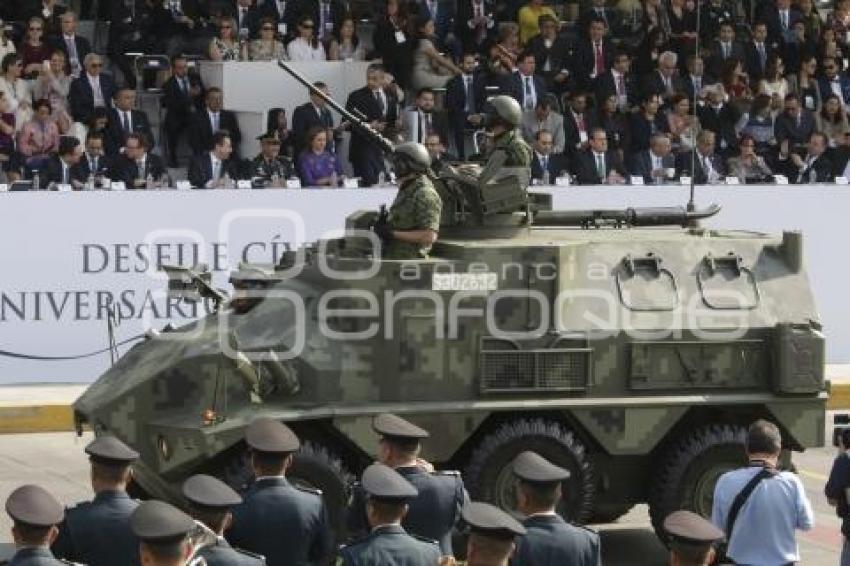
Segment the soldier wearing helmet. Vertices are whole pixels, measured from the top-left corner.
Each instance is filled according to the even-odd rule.
[[[387,259],[410,259],[425,258],[437,238],[442,210],[442,201],[428,175],[431,159],[427,150],[421,143],[409,142],[396,146],[391,157],[399,187],[399,191],[386,219],[377,223],[373,229],[384,243],[382,256]]]
[[[493,142],[487,154],[487,162],[482,177],[488,179],[503,167],[518,167],[531,168],[532,151],[530,147],[522,138],[518,129],[521,122],[522,114],[521,108],[514,98],[504,95],[499,95],[492,98],[489,102],[490,107],[486,117],[486,124],[488,132],[493,136]]]

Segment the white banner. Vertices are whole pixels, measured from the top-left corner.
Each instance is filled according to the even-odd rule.
[[[107,347],[107,320],[110,307],[120,320],[115,337],[119,341],[170,322],[179,326],[200,313],[199,307],[165,300],[166,279],[155,270],[162,264],[190,265],[204,261],[213,269],[215,286],[229,289],[226,276],[241,261],[274,263],[285,249],[343,228],[346,215],[358,209],[374,209],[393,200],[396,189],[389,189],[54,193],[0,193],[0,350],[25,355],[52,357],[75,356]],[[807,266],[828,338],[828,358],[831,363],[850,361],[850,306],[844,291],[850,270],[843,254],[845,211],[850,210],[850,191],[841,187],[735,187],[704,188],[698,192],[698,203],[720,202],[725,208],[709,225],[780,233],[784,228],[804,231]],[[566,187],[546,189],[555,193],[556,208],[621,208],[627,206],[671,206],[685,203],[688,195],[682,187]],[[0,356],[0,383],[79,382],[93,381],[110,363],[109,353],[78,360],[48,361]]]

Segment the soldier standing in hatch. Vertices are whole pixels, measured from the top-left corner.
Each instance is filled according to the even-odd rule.
[[[459,471],[443,471],[435,472],[430,464],[420,459],[421,440],[430,436],[427,431],[395,415],[382,413],[373,419],[373,429],[381,436],[378,453],[378,461],[392,468],[417,488],[419,494],[408,502],[409,510],[403,521],[404,528],[410,533],[438,541],[443,556],[453,556],[451,533],[460,516],[461,510],[468,498]],[[352,533],[358,534],[368,532],[368,524],[365,509],[365,495],[362,489],[356,488],[353,495],[349,518],[349,528]]]
[[[399,191],[386,219],[380,219],[374,226],[375,233],[383,242],[383,259],[419,259],[426,258],[431,247],[437,239],[442,209],[442,201],[428,175],[431,160],[427,149],[419,143],[408,142],[396,146],[391,157],[399,187]]]
[[[95,496],[93,501],[81,503],[66,510],[64,522],[60,525],[58,537],[52,546],[53,553],[59,557],[93,566],[109,566],[117,564],[136,564],[138,560],[138,542],[130,527],[130,516],[140,503],[130,498],[125,490],[131,478],[131,465],[140,455],[113,436],[105,435],[97,438],[86,446],[85,451],[89,456],[91,467],[90,479]]]

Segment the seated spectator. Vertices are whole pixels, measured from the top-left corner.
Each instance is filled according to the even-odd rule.
[[[162,159],[157,155],[149,152],[150,146],[146,136],[138,132],[131,132],[125,138],[123,154],[116,158],[115,167],[118,179],[124,182],[127,189],[148,189],[155,188],[154,184],[159,184],[166,175],[166,170]]]
[[[788,140],[790,151],[795,151],[805,147],[811,135],[815,130],[815,123],[814,114],[808,110],[801,108],[799,98],[794,94],[790,94],[785,97],[784,111],[776,117],[774,125],[774,138],[779,145]]]
[[[242,46],[237,35],[236,26],[236,21],[230,17],[225,17],[220,20],[218,35],[211,40],[209,47],[209,58],[214,61],[226,62],[231,61],[240,61],[243,57]]]
[[[586,36],[588,32],[591,20],[596,19],[602,19],[605,23],[608,34],[615,34],[620,30],[622,18],[617,8],[611,8],[606,6],[606,0],[592,0],[591,5],[582,11],[576,23],[576,27],[582,35]]]
[[[657,68],[659,56],[667,49],[668,40],[663,30],[658,28],[649,31],[638,46],[636,55],[632,67],[637,76],[643,78]]]
[[[85,151],[77,165],[72,168],[71,174],[73,178],[85,185],[90,183],[91,188],[103,188],[106,179],[119,179],[120,176],[115,166],[115,160],[105,155],[104,139],[101,132],[89,132],[85,144]]]
[[[750,108],[749,113],[745,114],[742,120],[743,126],[740,134],[749,136],[755,141],[757,154],[763,156],[772,148],[777,144],[774,135],[774,121],[772,109],[772,98],[767,95],[757,95]]]
[[[511,74],[504,87],[504,93],[516,99],[523,110],[533,110],[536,106],[538,100],[546,96],[547,90],[545,80],[540,76],[535,74],[536,66],[534,55],[527,51],[518,56],[516,73]]]
[[[84,60],[84,66],[86,70],[80,77],[72,81],[68,98],[72,117],[75,121],[83,123],[88,121],[95,108],[102,107],[108,107],[117,90],[114,80],[110,75],[101,72],[103,65],[101,56],[91,52]]]
[[[544,129],[536,131],[533,149],[531,168],[531,178],[545,185],[553,183],[556,178],[560,177],[570,170],[569,162],[563,154],[554,151],[553,136],[552,132]]]
[[[845,136],[850,130],[850,125],[848,125],[848,119],[842,103],[838,95],[831,93],[824,99],[823,107],[815,116],[815,129],[825,135],[828,141],[828,147],[833,148],[842,144]]]
[[[714,150],[723,158],[727,158],[737,151],[737,136],[736,127],[742,115],[734,105],[726,103],[724,90],[721,85],[714,85],[706,88],[707,94],[706,104],[698,108],[697,113],[701,128],[715,133],[717,146]]]
[[[756,154],[756,140],[747,134],[741,136],[739,143],[739,156],[728,159],[728,172],[729,176],[738,178],[741,183],[765,182],[772,178],[773,173],[771,169],[767,164],[764,158]]]
[[[533,110],[525,110],[522,117],[521,130],[524,138],[529,145],[533,145],[537,139],[537,133],[544,130],[550,133],[552,145],[551,153],[559,154],[564,152],[565,142],[563,116],[552,108],[558,105],[552,96],[544,96],[539,99]]]
[[[718,184],[725,173],[725,168],[723,162],[715,153],[715,132],[704,129],[696,137],[696,153],[680,153],[677,157],[677,175],[682,176],[692,177],[694,184]]]
[[[823,59],[823,75],[818,81],[819,92],[821,100],[825,102],[827,97],[831,94],[837,95],[846,109],[850,104],[850,77],[840,71],[840,66],[837,59],[830,57]]]
[[[275,24],[284,26],[282,33],[285,37],[290,37],[295,30],[297,25],[297,19],[300,14],[299,11],[301,8],[300,4],[296,2],[270,0],[263,3],[262,7],[264,16],[272,19]]]
[[[685,95],[680,93],[671,98],[671,106],[670,110],[667,114],[667,128],[672,144],[672,148],[675,153],[688,152],[694,147],[696,135],[699,133],[700,127],[698,120],[690,111],[690,99]]]
[[[516,23],[512,22],[505,22],[499,26],[498,39],[490,48],[488,54],[488,69],[491,74],[499,77],[503,77],[508,75],[514,71],[520,51],[519,44],[519,29]]]
[[[661,0],[640,0],[641,14],[641,20],[640,29],[647,31],[658,29],[662,30],[667,37],[670,31],[670,27],[665,7],[662,5]]]
[[[622,155],[623,149],[630,147],[630,135],[628,119],[629,115],[623,112],[619,107],[619,101],[617,95],[611,95],[601,101],[594,122],[601,128],[605,129],[607,135],[609,148],[617,152],[622,160]]]
[[[287,157],[281,155],[281,143],[273,134],[267,133],[259,137],[261,144],[261,151],[250,163],[249,176],[262,180],[263,186],[282,187],[285,181],[294,175],[294,168],[291,160]]]
[[[703,44],[707,44],[713,39],[718,36],[718,33],[722,34],[723,24],[734,24],[735,20],[733,13],[734,8],[730,8],[730,3],[725,0],[709,0],[709,2],[702,4],[700,8],[701,29],[699,31]]]
[[[669,51],[665,51],[659,55],[657,69],[644,77],[642,92],[644,97],[649,94],[654,94],[660,96],[664,104],[668,103],[677,92],[682,92],[684,89],[679,79],[676,75],[678,67],[678,57],[676,53]]]
[[[28,2],[29,6],[22,11],[23,15],[22,20],[28,20],[34,18],[38,18],[42,20],[44,24],[44,37],[56,34],[60,31],[60,17],[67,9],[57,0],[36,0]]]
[[[337,156],[327,151],[327,129],[320,127],[314,127],[307,134],[306,149],[299,155],[298,166],[300,173],[301,181],[304,186],[324,186],[337,187],[342,174],[342,170]]]
[[[754,83],[763,79],[767,71],[768,63],[775,57],[781,57],[781,52],[777,44],[767,41],[767,27],[763,22],[759,22],[753,25],[752,38],[745,46],[745,57],[742,59],[745,64],[745,69],[749,77]]]
[[[121,146],[113,147],[106,145],[105,141],[107,137],[107,131],[109,123],[109,113],[107,108],[96,108],[85,125],[88,135],[96,134],[101,136],[104,140],[104,151],[106,155],[111,157],[117,155]]]
[[[820,34],[808,35],[804,22],[798,22],[794,27],[795,43],[787,43],[781,51],[786,62],[786,68],[788,72],[795,74],[799,72],[803,57],[815,52],[817,49],[816,41]],[[804,0],[809,2],[812,0]]]
[[[27,169],[40,169],[47,160],[50,154],[58,149],[60,135],[57,124],[52,118],[52,109],[48,101],[43,98],[35,102],[33,118],[22,127],[18,134],[18,150],[24,157]]]
[[[21,57],[14,53],[9,53],[3,60],[0,66],[2,73],[0,77],[0,92],[4,93],[8,106],[8,111],[14,113],[16,128],[19,129],[32,118],[32,97],[29,85],[22,77],[23,67]]]
[[[739,107],[745,105],[751,101],[753,95],[749,83],[749,76],[744,72],[741,60],[731,59],[726,62],[721,70],[720,78],[720,82],[729,98],[729,103]]]
[[[293,130],[289,130],[286,110],[282,108],[271,108],[267,116],[267,120],[266,133],[274,136],[279,142],[281,146],[280,153],[285,156],[291,158],[299,152],[294,149],[297,141],[293,123]],[[329,123],[333,123],[332,116]],[[329,116],[329,111],[325,110]]]
[[[326,56],[324,48],[315,35],[315,26],[314,21],[310,15],[303,15],[299,18],[298,25],[298,33],[295,39],[290,42],[287,47],[287,51],[289,58],[293,61],[322,61],[326,60]]]
[[[77,138],[69,136],[64,136],[60,138],[57,153],[50,156],[43,166],[39,177],[40,185],[37,189],[42,189],[53,188],[57,184],[70,185],[77,188],[82,187],[79,183],[75,182],[71,174],[72,168],[79,163],[83,153],[82,145]]]
[[[4,59],[6,55],[16,53],[16,48],[14,42],[6,34],[6,24],[1,17],[0,20],[0,62]]]
[[[694,7],[694,3],[683,0],[671,0],[669,11],[667,12],[670,28],[670,38],[672,50],[680,54],[693,54],[695,51],[697,34],[696,19],[696,12]]]
[[[291,137],[285,123],[286,115],[284,109],[279,109],[277,120],[281,112],[284,122],[283,127],[287,137],[291,139],[295,155],[299,155],[306,146],[306,133],[315,126],[318,126],[333,130],[333,116],[323,98],[308,91],[309,101],[299,106],[294,110],[292,132]],[[324,93],[329,95],[329,90],[325,82],[317,81],[313,85]],[[279,131],[279,125],[277,121],[271,123],[271,113],[268,131]],[[328,150],[335,154],[335,139],[329,138]]]
[[[328,60],[343,61],[361,61],[365,60],[365,51],[360,41],[356,31],[356,26],[354,18],[350,16],[343,17],[334,31],[333,36],[328,49]]]
[[[60,50],[64,55],[69,67],[70,75],[77,79],[83,69],[83,63],[86,57],[92,50],[89,41],[85,38],[77,34],[78,19],[75,13],[71,11],[67,11],[60,17],[61,27],[61,33],[50,42],[53,50]]]
[[[803,108],[813,112],[819,110],[821,105],[820,91],[816,76],[818,67],[818,61],[815,56],[808,54],[802,57],[800,70],[796,75],[792,77],[792,83],[790,86],[790,91],[798,96]]]
[[[10,111],[10,105],[3,92],[0,90],[0,170],[5,173],[8,181],[14,181],[20,179],[21,160],[15,146],[15,113]]]
[[[476,62],[474,53],[465,53],[461,59],[461,66],[462,74],[451,78],[446,85],[447,90],[444,105],[448,113],[451,126],[454,134],[455,149],[462,160],[465,156],[465,144],[467,131],[481,127],[484,115],[483,111],[485,100],[485,93],[484,78],[482,73],[475,73]]]
[[[591,134],[588,148],[577,153],[573,162],[574,172],[577,178],[577,182],[582,185],[609,184],[620,184],[624,183],[625,170],[618,153],[608,149],[607,135],[604,129],[594,128]]]
[[[432,133],[427,136],[424,144],[431,158],[431,168],[438,176],[443,169],[453,163],[458,161],[457,157],[448,153],[446,150],[445,144],[437,133]]]
[[[638,104],[638,87],[634,75],[630,72],[631,58],[626,52],[619,52],[615,55],[612,67],[594,80],[594,87],[597,101],[603,100],[610,95],[616,95],[620,110],[627,111]]]
[[[544,0],[528,0],[527,4],[520,8],[518,13],[519,33],[520,45],[525,46],[532,38],[540,33],[539,22],[540,17],[545,15],[553,18],[557,18],[557,16],[552,8],[544,4]]]
[[[277,31],[276,26],[270,18],[262,18],[260,26],[260,37],[252,41],[248,51],[250,61],[269,61],[286,60],[286,50],[283,44],[275,38]]]
[[[663,114],[659,112],[661,101],[658,95],[650,92],[645,94],[642,100],[639,111],[632,114],[629,127],[630,131],[630,145],[628,149],[632,154],[648,149],[650,145],[650,140],[653,135],[660,132],[667,132],[668,124]]]
[[[785,69],[783,59],[778,55],[774,54],[768,59],[762,79],[758,83],[757,94],[765,94],[771,96],[773,109],[778,111],[782,108],[784,97],[788,94],[789,90],[788,82],[784,76]]]
[[[222,108],[223,96],[221,90],[215,86],[207,90],[205,97],[205,107],[199,112],[195,113],[189,129],[189,143],[195,155],[202,155],[213,149],[213,139],[216,132],[223,131],[227,132],[228,143],[232,145],[228,151],[228,157],[231,152],[238,158],[238,152],[235,148],[241,141],[241,134],[235,114]]]
[[[735,30],[733,22],[722,22],[719,27],[719,34],[716,39],[711,37],[710,51],[711,53],[707,62],[708,68],[712,75],[720,77],[728,61],[732,60],[743,61],[746,56],[745,48],[735,37]]]
[[[790,182],[796,184],[833,182],[833,166],[827,154],[827,136],[820,132],[816,131],[810,134],[804,155],[802,151],[795,151],[789,144],[788,140],[780,144],[780,149],[777,172],[786,176]]]
[[[689,101],[693,101],[695,97],[702,100],[703,92],[703,87],[715,83],[715,78],[705,73],[705,65],[702,56],[692,55],[687,58],[686,67],[686,74],[680,79],[680,86]]]
[[[651,137],[647,148],[632,155],[629,173],[633,176],[642,177],[645,184],[661,184],[667,179],[672,180],[675,176],[675,159],[669,137],[661,133],[654,133]]]
[[[66,74],[66,61],[64,53],[57,49],[51,54],[49,66],[44,69],[35,85],[34,93],[35,99],[47,99],[53,110],[53,118],[58,125],[60,134],[65,134],[70,130],[72,123],[71,117],[68,111],[68,98],[72,78]],[[66,11],[66,15],[71,13]]]
[[[447,115],[444,111],[435,111],[435,95],[433,90],[429,88],[421,88],[418,92],[413,106],[405,110],[402,114],[400,131],[403,140],[424,143],[429,134],[436,133],[443,139],[447,139],[449,131]]]
[[[571,94],[569,108],[565,111],[564,118],[565,146],[565,152],[569,154],[577,150],[581,150],[586,149],[589,141],[591,129],[596,125],[594,117],[587,109],[587,95],[577,90]]]
[[[216,131],[211,138],[211,150],[195,155],[190,162],[188,173],[188,178],[193,188],[200,189],[225,188],[231,188],[233,180],[239,178],[237,165],[231,157],[233,150],[232,140],[229,134],[223,131]]]
[[[415,46],[413,54],[413,67],[411,85],[415,91],[423,87],[436,88],[445,87],[447,82],[452,75],[462,74],[461,70],[448,58],[440,54],[434,46],[435,23],[428,16],[416,20],[416,30]]]
[[[43,39],[44,35],[44,21],[40,18],[36,17],[29,20],[27,30],[24,39],[21,43],[21,51],[22,61],[24,68],[24,77],[28,79],[36,79],[44,69],[44,61],[48,60],[50,56],[51,48]]]
[[[230,14],[234,22],[234,34],[241,40],[246,40],[257,36],[260,26],[260,21],[263,16],[263,12],[255,0],[238,0],[231,4],[236,4],[235,9]]]
[[[573,68],[576,75],[575,80],[579,88],[590,89],[595,78],[605,73],[611,66],[613,62],[615,49],[609,39],[605,38],[606,22],[599,18],[595,18],[590,21],[588,29],[588,38],[579,39],[575,47],[573,58]]]
[[[113,106],[109,114],[109,124],[107,130],[107,145],[115,144],[120,147],[125,146],[126,138],[133,133],[138,133],[145,138],[147,148],[152,148],[154,141],[153,134],[149,119],[144,111],[135,109],[136,105],[136,93],[134,89],[125,87],[118,90],[114,98]]]
[[[568,90],[572,82],[569,45],[566,39],[558,34],[558,23],[557,19],[547,14],[540,16],[540,34],[532,38],[528,43],[527,50],[534,54],[537,68],[547,82],[547,89],[559,95]]]
[[[790,6],[792,0],[775,0],[775,3],[766,2],[759,4],[760,9],[757,15],[757,20],[765,22],[768,33],[768,40],[773,43],[780,44],[793,40],[793,26],[801,17],[800,13],[794,8]]]
[[[497,23],[494,15],[495,3],[491,0],[458,0],[457,5],[457,12],[455,20],[455,35],[460,39],[463,52],[482,53],[486,45],[494,44],[496,40]]]

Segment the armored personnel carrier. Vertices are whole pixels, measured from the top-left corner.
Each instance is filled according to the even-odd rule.
[[[524,185],[505,181],[493,188],[444,183],[444,222],[429,259],[383,260],[368,230],[377,213],[361,212],[348,218],[349,236],[306,246],[266,271],[250,267],[237,272],[233,299],[212,294],[222,307],[204,319],[151,337],[133,347],[74,403],[76,418],[99,434],[115,434],[142,454],[135,473],[137,486],[151,495],[180,503],[180,483],[198,472],[216,474],[237,487],[249,480],[242,432],[255,417],[274,417],[290,425],[304,442],[290,475],[321,490],[339,530],[351,480],[372,461],[378,441],[370,426],[374,414],[394,412],[431,431],[422,455],[438,467],[461,470],[472,497],[512,509],[515,498],[509,464],[519,452],[532,449],[571,472],[559,512],[571,522],[610,521],[637,503],[648,502],[656,528],[669,511],[685,507],[709,516],[714,483],[723,472],[743,464],[745,429],[755,418],[769,418],[782,428],[786,465],[792,452],[824,444],[824,340],[804,266],[800,233],[775,235],[698,227],[697,220],[718,212],[716,207],[699,213],[681,208],[554,211],[527,195]],[[172,292],[209,292],[209,284],[201,273],[181,268],[172,273]]]

